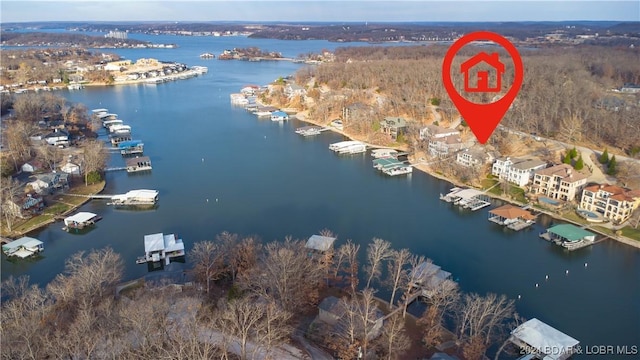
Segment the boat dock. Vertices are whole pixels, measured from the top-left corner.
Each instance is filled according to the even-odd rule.
[[[480,209],[492,205],[488,200],[488,196],[486,196],[484,192],[478,190],[472,189],[466,189],[455,187],[453,187],[447,195],[440,194],[440,199],[446,202],[452,203],[471,210],[471,211],[475,211]]]
[[[72,229],[82,229],[89,226],[95,225],[95,223],[99,221],[103,218],[97,215],[97,214],[89,212],[80,212],[72,216],[68,217],[63,220],[65,225],[63,228],[64,231],[68,231]]]
[[[488,220],[495,223],[506,227],[512,230],[517,231],[524,229],[534,224],[536,216],[527,210],[528,206],[521,208],[508,204],[489,211]]]
[[[325,131],[331,130],[330,129],[326,127],[312,126],[305,126],[296,129],[295,132],[296,133],[305,137],[310,136],[318,135]]]
[[[595,242],[596,234],[574,225],[570,224],[559,224],[549,228],[544,232],[539,234],[539,237],[543,239],[554,243],[571,251],[593,245],[593,244],[608,239],[606,237]]]
[[[175,234],[169,234],[157,233],[144,236],[145,255],[137,258],[136,263],[139,264],[143,264],[149,262],[159,262],[164,260],[165,265],[169,265],[171,259],[183,256],[185,256],[184,244],[182,239],[178,238]]]
[[[44,243],[37,239],[30,237],[24,237],[8,242],[2,246],[2,250],[4,254],[11,257],[15,256],[21,258],[25,258],[31,256],[44,250]],[[8,239],[2,239],[5,240],[10,240]]]

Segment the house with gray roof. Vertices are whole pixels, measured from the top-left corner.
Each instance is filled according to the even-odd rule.
[[[401,117],[386,117],[379,123],[382,132],[388,135],[393,139],[396,140],[399,134],[403,134],[406,129],[407,124],[405,119]]]

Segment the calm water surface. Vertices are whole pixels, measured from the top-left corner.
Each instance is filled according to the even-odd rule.
[[[113,51],[131,59],[150,57],[209,67],[209,73],[197,78],[153,86],[147,85],[95,88],[63,93],[70,101],[83,103],[89,108],[106,107],[132,126],[134,137],[145,141],[145,153],[151,157],[154,169],[151,174],[134,176],[121,172],[108,172],[106,194],[122,193],[139,187],[160,190],[160,206],[155,211],[125,211],[113,209],[100,200],[90,201],[81,210],[96,212],[105,218],[91,231],[82,235],[63,233],[60,222],[31,234],[45,242],[44,259],[10,262],[2,257],[2,280],[11,275],[29,275],[33,282],[45,284],[64,268],[64,260],[75,251],[111,246],[125,258],[127,278],[140,277],[148,271],[145,266],[135,264],[135,258],[143,253],[143,235],[157,232],[178,233],[189,249],[194,242],[210,239],[224,230],[244,235],[257,234],[266,242],[290,236],[304,239],[326,227],[338,233],[340,243],[349,238],[366,245],[374,236],[386,239],[396,248],[406,247],[415,253],[427,256],[452,273],[466,292],[503,293],[517,300],[517,311],[527,318],[536,317],[580,340],[584,346],[607,345],[640,345],[640,250],[612,242],[604,242],[590,248],[568,253],[538,238],[537,234],[552,222],[547,217],[533,228],[519,233],[507,231],[487,221],[487,208],[473,213],[459,210],[438,200],[439,194],[448,191],[450,184],[417,172],[408,177],[388,178],[380,175],[372,168],[369,156],[338,157],[326,148],[330,143],[342,140],[340,136],[328,132],[309,140],[294,134],[293,130],[302,124],[296,121],[280,124],[258,119],[245,111],[230,106],[229,95],[247,84],[265,84],[280,76],[292,74],[301,66],[287,62],[250,62],[203,60],[197,56],[204,52],[220,53],[225,48],[253,46],[281,52],[286,56],[334,48],[337,44],[321,41],[279,41],[242,38],[202,38],[159,36],[135,36],[157,42],[180,44],[178,49],[119,50]],[[125,161],[118,155],[111,158],[111,166],[122,166]],[[609,354],[600,358],[615,358]]]

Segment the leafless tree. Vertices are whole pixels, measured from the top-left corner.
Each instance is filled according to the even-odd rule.
[[[88,175],[93,172],[99,172],[104,170],[108,158],[108,154],[103,142],[93,139],[89,139],[84,141],[83,147],[84,165],[84,169],[85,185],[88,185]]]
[[[206,291],[208,295],[211,287],[211,281],[215,281],[221,278],[226,273],[225,260],[226,253],[222,251],[222,244],[209,241],[201,241],[194,244],[193,249],[189,252],[189,257],[192,261],[194,265],[192,270],[196,277],[197,278],[206,283]]]
[[[389,307],[392,307],[394,302],[396,293],[406,281],[408,274],[405,268],[408,264],[411,257],[411,253],[407,248],[393,251],[388,264],[388,278],[386,282],[392,291],[389,303]]]
[[[317,304],[320,289],[323,283],[323,272],[318,263],[309,259],[303,242],[288,238],[281,242],[275,241],[265,245],[257,263],[240,281],[240,286],[254,293],[263,298],[271,299],[285,308],[294,311],[300,311],[306,306]]]
[[[397,312],[386,319],[382,329],[382,339],[381,343],[384,349],[387,360],[402,359],[404,354],[411,346],[411,341],[406,332],[404,319]]]
[[[238,234],[233,234],[225,231],[215,237],[217,241],[222,244],[222,248],[227,260],[226,263],[229,269],[231,276],[232,281],[235,281],[237,272],[237,268],[235,260],[236,256],[235,255],[238,249]]]
[[[218,315],[216,318],[216,324],[219,331],[236,338],[240,349],[239,357],[242,360],[248,359],[248,348],[249,344],[253,339],[261,324],[265,311],[265,306],[263,302],[260,302],[253,298],[247,296],[229,301],[222,298],[218,305]]]
[[[279,306],[274,302],[270,302],[264,305],[264,314],[260,326],[257,330],[257,340],[264,348],[267,353],[277,346],[283,344],[286,340],[290,338],[293,330],[288,324],[292,316],[291,312],[287,311]]]
[[[20,197],[24,195],[22,192],[20,183],[12,177],[8,177],[0,179],[0,197],[2,201],[2,206],[0,210],[2,214],[2,219],[3,219],[8,231],[11,232],[13,225],[17,219],[22,218],[22,210],[20,205]]]
[[[409,269],[408,275],[405,279],[405,281],[402,285],[403,289],[404,289],[402,297],[403,305],[403,319],[406,315],[407,309],[409,304],[414,298],[414,296],[419,289],[415,285],[420,280],[426,278],[431,274],[426,274],[421,271],[417,271],[419,266],[425,263],[429,264],[432,260],[427,259],[423,256],[413,255],[408,260],[409,265]]]
[[[476,359],[481,357],[489,346],[491,346],[501,334],[507,321],[514,316],[515,309],[513,300],[508,299],[503,295],[499,296],[491,293],[484,296],[473,293],[464,296],[459,308],[456,312],[457,322],[458,336],[465,344],[463,350],[466,358],[472,359]]]
[[[57,165],[62,159],[63,154],[58,147],[49,145],[43,145],[45,144],[35,147],[36,157],[40,160],[45,164],[46,164],[50,171],[54,171]]]
[[[372,243],[370,243],[367,249],[367,257],[368,263],[366,267],[365,266],[365,271],[368,275],[367,283],[366,284],[366,288],[369,288],[372,280],[375,279],[379,279],[381,275],[381,268],[383,261],[387,260],[391,255],[391,244],[383,239],[374,238]]]
[[[360,246],[359,244],[355,244],[351,239],[348,239],[346,243],[341,246],[338,250],[339,256],[344,259],[345,267],[352,295],[356,293],[358,282],[358,271],[359,265],[358,261],[357,256]]]
[[[427,308],[422,315],[418,322],[424,327],[424,335],[423,339],[426,344],[432,344],[440,339],[441,331],[444,325],[445,317],[448,314],[456,307],[460,296],[457,283],[451,280],[445,280],[437,285],[434,289],[431,289],[427,302]]]
[[[30,136],[34,134],[35,130],[35,124],[31,122],[20,120],[16,120],[12,121],[8,121],[6,127],[3,132],[3,136],[6,140],[7,146],[10,152],[10,156],[13,162],[14,168],[17,171],[22,162],[30,159],[32,152],[30,138]]]

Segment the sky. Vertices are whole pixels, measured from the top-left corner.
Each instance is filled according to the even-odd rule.
[[[293,21],[387,22],[444,21],[554,21],[583,20],[640,21],[640,0],[617,1],[613,0],[573,0],[543,1],[499,0],[495,1],[475,0],[420,0],[398,1],[345,0],[341,1],[305,0],[289,1],[259,0],[244,0],[227,1],[219,0],[75,0],[0,0],[0,22],[63,21],[181,21],[185,22],[202,21]]]

